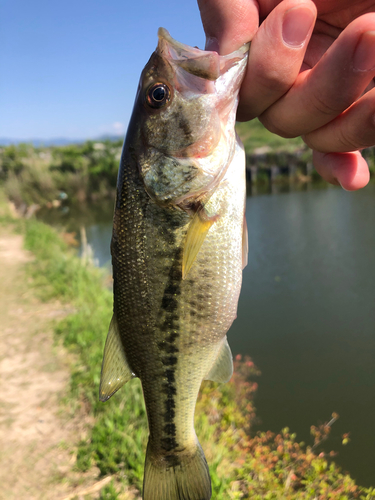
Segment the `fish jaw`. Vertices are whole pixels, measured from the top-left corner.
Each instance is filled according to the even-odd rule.
[[[220,56],[217,52],[200,50],[175,41],[164,28],[160,28],[158,46],[142,73],[135,112],[139,118],[140,133],[143,145],[139,160],[139,169],[147,193],[158,203],[180,206],[181,200],[189,199],[189,207],[195,198],[212,191],[222,177],[233,156],[235,147],[234,128],[239,88],[246,68],[248,45],[226,56]],[[162,86],[168,94],[168,98],[164,104],[157,108],[150,106],[150,99],[155,86]]]

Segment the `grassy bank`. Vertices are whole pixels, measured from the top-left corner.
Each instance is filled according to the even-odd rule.
[[[93,416],[89,436],[79,443],[76,466],[81,472],[96,466],[102,475],[113,474],[114,480],[101,491],[101,498],[109,500],[139,498],[143,474],[143,465],[147,434],[147,424],[140,384],[137,379],[130,382],[105,404],[98,402],[98,387],[103,346],[112,310],[112,294],[104,285],[105,277],[101,271],[84,264],[74,255],[53,229],[32,219],[22,223],[26,246],[36,257],[29,267],[35,292],[46,300],[53,297],[70,304],[73,312],[56,325],[56,337],[74,354],[73,359],[70,396],[66,408],[73,412],[85,411]],[[248,498],[259,499],[375,499],[375,490],[359,487],[333,463],[324,439],[331,429],[329,425],[313,429],[315,442],[308,446],[298,443],[295,436],[286,428],[277,435],[268,432],[252,435],[252,428],[256,415],[253,401],[258,373],[250,359],[236,359],[234,375],[230,383],[220,386],[210,383],[203,384],[196,411],[196,429],[209,463],[213,486],[213,498],[224,500]]]

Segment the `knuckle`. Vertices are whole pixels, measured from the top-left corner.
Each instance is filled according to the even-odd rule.
[[[311,96],[311,102],[314,109],[320,114],[324,116],[331,117],[335,117],[343,111],[342,106],[335,105],[334,101],[329,101],[326,97],[316,93]]]
[[[258,75],[259,83],[266,91],[277,96],[281,96],[287,92],[294,82],[291,82],[277,71],[268,66],[263,68],[262,72]]]
[[[259,116],[259,120],[267,130],[268,130],[272,133],[277,135],[283,138],[288,139],[297,137],[300,134],[296,134],[289,130],[285,127],[286,123],[281,124],[277,118],[276,118],[268,112],[266,112]]]
[[[359,131],[350,121],[345,123],[345,126],[341,127],[338,132],[338,144],[342,147],[342,151],[353,151],[371,146],[374,142],[375,134],[374,126],[370,127],[369,123],[365,124],[368,126],[363,127],[363,122]]]
[[[358,149],[361,148],[356,137],[354,137],[350,134],[347,133],[343,131],[340,131],[338,137],[338,149],[340,152],[344,152],[353,151]]]
[[[302,136],[301,135],[302,139],[307,146],[311,149],[317,151],[320,149],[314,141],[314,140],[312,136],[314,135],[310,133],[311,134],[306,134]]]

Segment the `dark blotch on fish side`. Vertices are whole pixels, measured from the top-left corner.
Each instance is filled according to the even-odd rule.
[[[167,341],[165,342],[173,343],[179,336],[180,335],[176,332],[172,332],[165,340]]]
[[[170,268],[168,277],[168,281],[164,290],[162,301],[161,305],[164,310],[168,312],[173,312],[178,308],[178,303],[175,296],[180,294],[180,289],[182,277],[181,264],[182,248],[177,248]]]
[[[164,295],[180,295],[181,291],[180,290],[180,282],[173,281],[169,281],[164,291]]]
[[[176,435],[176,427],[174,423],[169,423],[164,426],[163,430],[167,435],[174,436]]]
[[[170,210],[165,210],[162,215],[162,218],[163,224],[173,231],[186,223],[185,219],[181,217],[181,214],[175,209],[168,209]],[[178,167],[178,165],[176,162],[176,167]]]
[[[164,404],[166,409],[166,412],[168,412],[172,409],[175,408],[175,403],[173,399],[167,399]]]
[[[162,359],[162,363],[167,366],[173,366],[177,364],[178,360],[176,356],[170,355],[172,356],[170,356],[163,358]]]
[[[161,326],[161,331],[168,332],[179,327],[177,323],[179,319],[177,315],[167,315]],[[172,335],[176,335],[175,339],[176,338],[180,335],[176,333],[174,334],[170,334]],[[169,336],[166,340],[168,342],[172,342],[175,340],[168,340]]]
[[[164,295],[162,300],[162,304],[161,305],[164,310],[168,312],[172,312],[176,310],[178,308],[178,304],[176,299],[172,296],[168,295]]]
[[[179,352],[179,349],[173,345],[171,345],[165,342],[159,342],[158,345],[159,349],[160,349],[168,353],[169,354],[173,354]]]
[[[166,437],[161,439],[162,447],[165,451],[171,451],[177,447],[178,445],[174,437]]]
[[[162,392],[168,396],[168,399],[172,399],[175,394],[176,396],[177,392],[177,391],[174,385],[170,385],[167,383],[162,385],[164,386],[163,387]]]
[[[175,415],[175,411],[173,409],[169,409],[171,410],[165,412],[164,417],[164,421],[169,423],[173,423],[173,422]],[[167,401],[169,401],[168,399]]]
[[[175,371],[172,369],[167,369],[165,373],[168,383],[171,384],[175,382]]]
[[[168,281],[164,290],[163,296],[161,304],[162,309],[167,312],[167,316],[164,321],[164,325],[162,325],[162,329],[164,330],[167,322],[171,329],[176,329],[176,326],[174,324],[175,320],[178,320],[178,316],[174,314],[172,317],[169,317],[168,313],[173,313],[177,310],[178,306],[178,302],[176,296],[180,295],[180,289],[182,277],[181,264],[182,248],[176,248],[174,258],[171,265],[168,276]]]

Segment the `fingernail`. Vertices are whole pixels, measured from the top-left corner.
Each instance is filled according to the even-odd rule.
[[[295,47],[301,46],[304,42],[312,29],[315,19],[313,12],[310,9],[295,7],[286,12],[284,15],[282,27],[282,36],[285,44]]]
[[[354,68],[360,71],[367,71],[375,68],[375,31],[368,31],[363,34],[360,39],[357,45],[354,55],[353,64]]]
[[[217,38],[213,37],[207,37],[206,39],[205,50],[208,51],[215,51],[219,53],[219,43]]]

